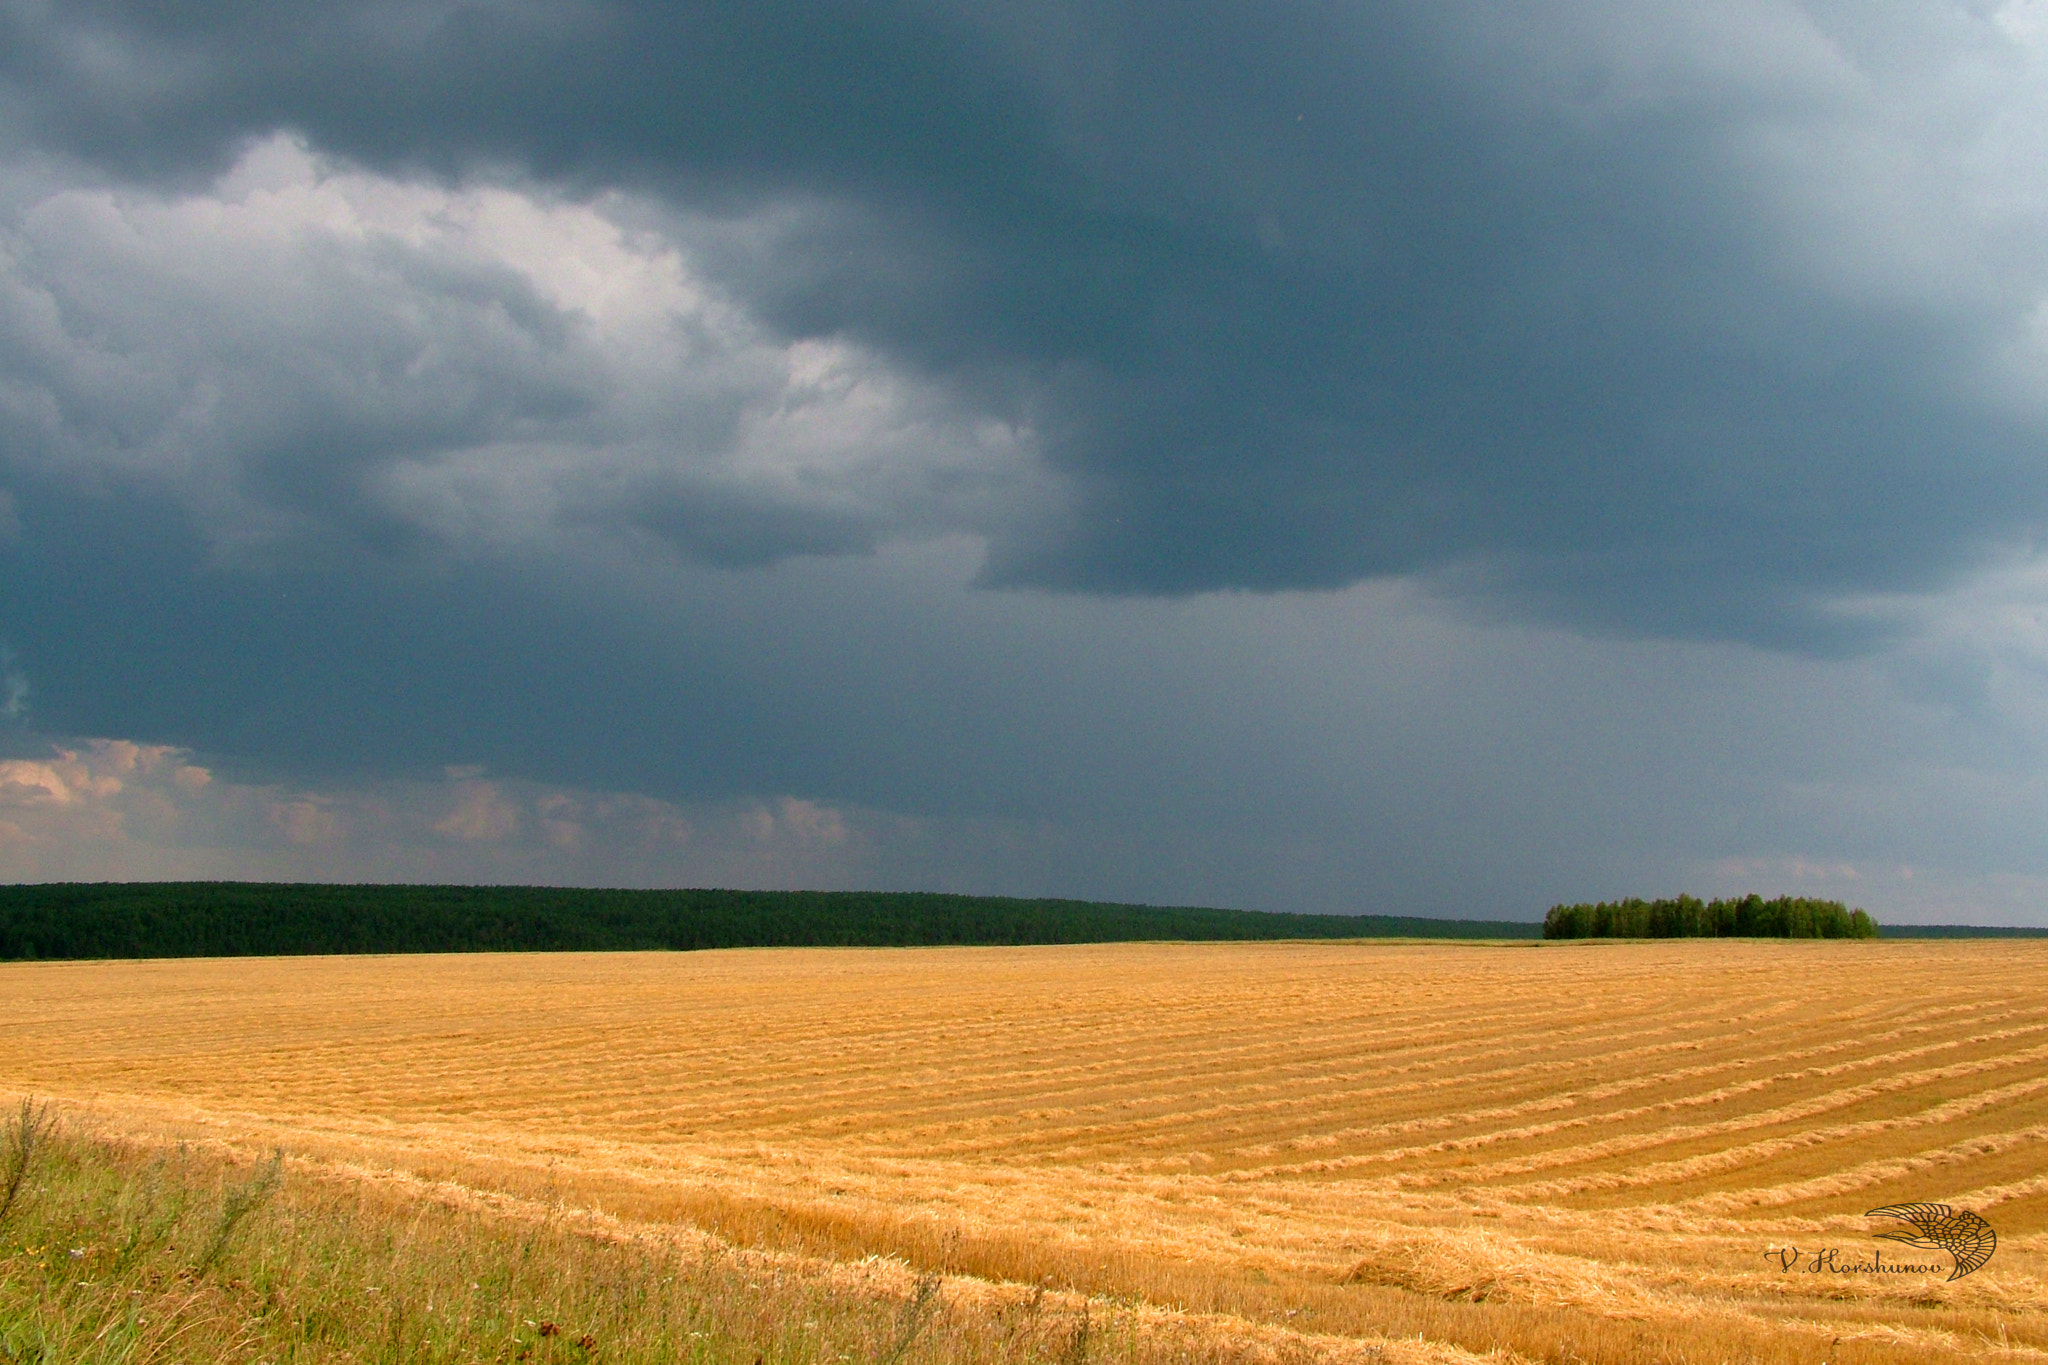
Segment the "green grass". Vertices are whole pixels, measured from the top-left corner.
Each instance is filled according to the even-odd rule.
[[[1182,1339],[1168,1352],[1149,1352],[1113,1308],[1040,1295],[968,1312],[950,1303],[940,1280],[886,1266],[892,1289],[836,1286],[814,1265],[729,1250],[720,1244],[602,1234],[566,1220],[456,1207],[378,1184],[293,1172],[280,1159],[251,1163],[188,1147],[159,1151],[61,1130],[25,1105],[8,1126],[8,1159],[24,1157],[17,1195],[0,1222],[0,1361],[8,1365],[209,1365],[214,1362],[497,1362],[542,1365],[653,1361],[714,1365],[835,1365],[846,1360],[901,1365],[935,1361],[1084,1362],[1206,1358]]]

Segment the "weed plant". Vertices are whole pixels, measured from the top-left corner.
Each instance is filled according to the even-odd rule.
[[[836,1365],[847,1362],[1144,1360],[1131,1337],[1077,1334],[1069,1312],[953,1312],[935,1275],[918,1278],[903,1295],[855,1291],[731,1252],[600,1236],[562,1221],[443,1206],[373,1184],[287,1174],[280,1156],[251,1165],[185,1146],[158,1152],[69,1132],[52,1123],[47,1108],[24,1106],[6,1127],[6,1222],[0,1225],[0,1364],[17,1365],[211,1365],[215,1362],[492,1362],[515,1365],[656,1361],[712,1365]]]

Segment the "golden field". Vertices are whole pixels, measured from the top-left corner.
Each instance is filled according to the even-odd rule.
[[[1328,943],[225,960],[0,964],[0,1091],[57,1097],[77,1122],[147,1140],[201,1138],[247,1152],[281,1145],[301,1171],[478,1192],[503,1206],[589,1209],[614,1227],[697,1227],[806,1267],[882,1253],[947,1274],[952,1302],[1000,1305],[1016,1283],[1157,1306],[1254,1356],[1626,1362],[2048,1360],[2048,942],[1882,942]],[[1876,1239],[1870,1207],[1940,1201],[1983,1213],[2000,1236],[1996,1256],[1971,1277],[1813,1273],[1765,1255],[1789,1247],[1898,1261],[1932,1257]]]

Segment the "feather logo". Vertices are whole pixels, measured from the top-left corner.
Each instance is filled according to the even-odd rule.
[[[1897,1219],[1912,1224],[1912,1231],[1900,1229],[1875,1234],[1881,1240],[1890,1240],[1925,1250],[1950,1252],[1955,1265],[1947,1280],[1952,1282],[1981,1268],[1991,1258],[1997,1243],[1996,1233],[1979,1214],[1938,1203],[1918,1202],[1881,1207],[1867,1212],[1866,1217]]]

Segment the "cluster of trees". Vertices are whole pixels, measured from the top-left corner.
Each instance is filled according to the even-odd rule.
[[[1542,929],[1545,939],[1608,937],[1660,938],[1689,937],[1877,938],[1879,927],[1862,908],[1852,910],[1837,901],[1785,896],[1769,900],[1753,894],[1745,897],[1704,901],[1684,895],[1672,899],[1646,900],[1635,898],[1614,902],[1552,906]]]
[[[117,883],[0,886],[0,959],[215,956],[417,952],[690,949],[766,946],[878,946],[1065,943],[1141,940],[1252,940],[1381,936],[1448,938],[1535,938],[1535,924],[1364,916],[1278,914],[1238,910],[910,893],[695,890],[600,890],[567,888],[229,883]]]

